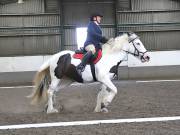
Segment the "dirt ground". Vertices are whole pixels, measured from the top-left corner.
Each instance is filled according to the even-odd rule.
[[[118,89],[118,93],[112,103],[109,107],[110,112],[108,114],[98,113],[93,112],[96,102],[96,96],[98,92],[100,85],[98,83],[86,85],[77,85],[71,86],[58,92],[56,99],[57,99],[56,106],[60,111],[58,114],[52,114],[48,115],[43,112],[43,108],[33,107],[29,105],[29,101],[25,98],[30,92],[32,88],[18,88],[10,89],[0,88],[0,126],[4,125],[37,123],[54,122],[79,121],[88,120],[99,120],[133,118],[165,117],[180,116],[180,82],[150,82],[148,83],[144,82],[138,83],[135,81],[117,81],[114,82]],[[84,126],[55,127],[47,128],[34,128],[28,129],[6,130],[0,130],[0,135],[60,135],[180,135],[180,121],[170,121],[166,122],[155,122],[133,123],[109,124],[90,125]]]

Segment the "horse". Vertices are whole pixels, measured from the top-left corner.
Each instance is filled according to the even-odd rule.
[[[36,73],[34,80],[34,89],[28,97],[32,98],[31,99],[31,104],[35,104],[43,102],[45,104],[46,112],[47,114],[52,113],[57,113],[58,111],[54,106],[54,98],[55,92],[59,91],[59,89],[66,87],[77,81],[77,82],[88,83],[94,81],[93,76],[91,72],[90,65],[87,65],[85,69],[82,73],[81,78],[75,74],[76,70],[75,71],[76,67],[82,60],[73,58],[74,51],[65,50],[55,54],[50,58],[42,64],[42,65]],[[95,69],[95,76],[97,81],[101,83],[101,88],[97,96],[96,106],[93,112],[101,112],[108,113],[108,107],[114,98],[117,93],[117,89],[115,85],[112,83],[113,73],[110,72],[111,68],[121,61],[123,61],[127,56],[127,54],[131,54],[136,57],[142,62],[148,62],[150,59],[148,52],[144,46],[140,39],[136,34],[132,32],[128,32],[114,38],[112,38],[106,43],[102,47],[102,56],[100,60],[94,65]]]

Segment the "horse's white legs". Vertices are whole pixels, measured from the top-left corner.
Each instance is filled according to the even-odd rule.
[[[54,93],[57,88],[60,81],[59,79],[53,79],[51,82],[50,86],[48,90],[48,100],[47,109],[47,113],[56,113],[59,111],[53,107],[53,99]]]
[[[117,93],[117,89],[110,79],[109,77],[105,77],[102,81],[110,90],[110,92],[107,91],[105,95],[104,93],[103,101],[102,102],[103,104],[101,106],[102,109],[105,108],[110,104]]]
[[[101,112],[101,105],[103,101],[104,96],[109,93],[108,92],[107,89],[106,91],[107,86],[103,84],[102,83],[101,89],[98,94],[97,97],[97,103],[94,111],[97,112]]]

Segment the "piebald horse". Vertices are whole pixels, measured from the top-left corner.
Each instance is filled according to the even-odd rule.
[[[97,96],[97,102],[96,106],[94,110],[96,112],[108,112],[107,106],[110,104],[117,93],[117,89],[111,80],[112,78],[112,73],[110,73],[110,69],[114,66],[119,62],[124,60],[127,56],[127,54],[131,54],[136,57],[143,62],[148,62],[150,58],[146,49],[143,44],[135,33],[125,33],[122,35],[111,39],[106,43],[102,47],[102,58],[95,65],[95,74],[97,81],[101,83],[101,89]],[[61,87],[65,87],[71,84],[79,79],[74,72],[75,67],[80,63],[80,60],[72,57],[75,52],[68,50],[64,50],[54,55],[43,64],[37,72],[34,81],[35,86],[33,91],[29,97],[32,99],[31,103],[34,104],[38,103],[41,101],[46,101],[46,113],[56,113],[59,111],[54,108],[53,102],[54,102],[53,97],[56,91],[58,91]],[[82,73],[82,78],[83,83],[93,82],[93,78],[90,67],[88,64],[85,69]]]

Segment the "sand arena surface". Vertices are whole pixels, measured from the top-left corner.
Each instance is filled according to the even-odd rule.
[[[97,113],[93,113],[94,108],[96,103],[96,96],[100,87],[99,83],[84,85],[79,85],[71,86],[67,88],[63,89],[57,93],[56,101],[56,107],[61,111],[57,114],[52,114],[48,115],[43,112],[43,107],[33,107],[29,105],[29,100],[25,97],[31,92],[31,88],[0,88],[0,125],[23,124],[35,123],[58,122],[74,121],[93,120],[99,120],[133,118],[163,117],[180,116],[180,82],[147,82],[137,83],[134,81],[116,81],[115,84],[118,89],[118,93],[111,105],[109,107],[110,112],[107,114]],[[10,130],[0,130],[0,135],[22,135],[26,134],[29,135],[33,134],[42,135],[105,135],[141,135],[161,135],[168,134],[179,135],[180,133],[179,124],[180,126],[180,121],[157,122],[131,123],[109,124],[92,125],[82,126],[57,127],[41,128],[22,129]]]

